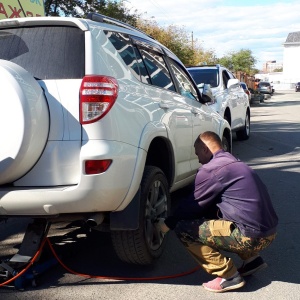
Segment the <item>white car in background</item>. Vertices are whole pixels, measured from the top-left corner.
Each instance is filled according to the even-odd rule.
[[[242,140],[247,140],[250,136],[250,106],[248,97],[241,86],[239,80],[225,67],[218,64],[216,65],[209,65],[190,67],[187,68],[200,90],[203,89],[204,84],[210,84],[213,96],[213,102],[209,104],[214,110],[220,114],[223,118],[227,120],[231,127],[231,131],[236,132],[237,139]]]

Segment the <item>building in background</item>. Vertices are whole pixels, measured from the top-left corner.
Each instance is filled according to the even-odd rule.
[[[289,33],[287,38],[284,44],[283,43],[284,48],[283,59],[283,74],[284,80],[293,84],[300,81],[300,31],[295,32]]]
[[[283,63],[281,62],[276,62],[276,60],[272,61],[268,61],[263,64],[263,70],[261,70],[265,73],[270,73],[276,71],[274,70],[279,70],[283,68]]]
[[[263,81],[270,81],[276,90],[283,90],[294,89],[296,83],[300,81],[300,31],[288,33],[286,40],[283,44],[283,63],[278,63],[275,61],[268,61],[263,64],[263,72],[259,74],[255,74],[255,79],[259,79]],[[274,70],[283,68],[283,72],[274,72]]]

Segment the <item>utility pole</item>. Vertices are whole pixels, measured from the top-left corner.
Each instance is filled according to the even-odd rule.
[[[192,32],[192,51],[194,51],[194,43],[193,34],[193,30]]]

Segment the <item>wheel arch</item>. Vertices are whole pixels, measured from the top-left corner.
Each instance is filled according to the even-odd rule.
[[[174,159],[174,152],[171,143],[165,135],[163,134],[157,136],[152,135],[152,139],[144,144],[148,144],[147,149],[142,149],[145,151],[138,151],[142,153],[140,161],[135,168],[140,171],[135,171],[136,178],[135,183],[131,188],[134,193],[131,193],[132,196],[127,195],[126,199],[118,209],[118,211],[112,212],[110,214],[110,228],[113,230],[135,230],[138,225],[140,201],[140,187],[144,171],[147,166],[158,167],[164,174],[167,181],[169,191],[174,179],[175,170]]]
[[[224,112],[224,120],[225,118],[228,122],[231,127],[231,112],[229,108],[230,107],[227,107]]]
[[[146,165],[153,166],[155,166],[161,169],[165,175],[167,179],[169,186],[170,187],[171,187],[174,179],[174,172],[175,174],[174,167],[174,153],[173,148],[170,141],[167,138],[163,137],[155,137],[151,142],[151,143],[148,150],[146,161]]]

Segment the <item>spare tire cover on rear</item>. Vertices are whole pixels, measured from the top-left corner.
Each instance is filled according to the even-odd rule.
[[[0,95],[0,184],[4,184],[12,182],[18,179],[28,172],[35,164],[38,160],[45,146],[47,140],[49,128],[49,112],[47,103],[42,89],[33,76],[24,69],[16,64],[5,60],[0,60],[0,83],[1,81]]]

